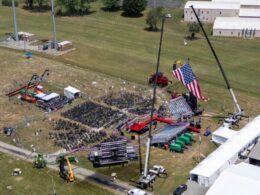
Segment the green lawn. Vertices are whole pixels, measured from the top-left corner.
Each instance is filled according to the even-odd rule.
[[[77,49],[72,52],[60,57],[52,57],[41,54],[35,54],[62,62],[67,65],[89,69],[142,84],[146,84],[148,76],[155,70],[160,32],[149,32],[145,30],[145,12],[143,17],[135,18],[129,18],[121,16],[121,11],[113,12],[105,12],[101,10],[101,1],[99,0],[91,5],[93,13],[85,16],[75,17],[57,17],[57,34],[59,40],[71,40]],[[186,23],[180,21],[183,9],[172,9],[167,11],[171,12],[175,19],[166,21],[161,58],[161,65],[160,69],[170,77],[172,64],[177,59],[184,59],[189,58],[192,66],[200,82],[203,93],[211,99],[208,103],[201,103],[207,111],[218,112],[225,112],[233,108],[230,96],[225,87],[223,79],[205,40],[202,36],[198,34],[199,40],[189,42],[185,47],[183,43],[183,38],[187,33]],[[260,91],[260,59],[259,55],[260,47],[260,39],[252,39],[222,38],[210,37],[215,48],[242,107],[252,116],[259,114],[260,107],[259,103]],[[156,149],[152,151],[156,153],[152,160],[154,164],[159,163],[169,167],[170,179],[156,182],[155,190],[156,194],[168,194],[179,184],[185,181],[189,170],[196,164],[192,159],[196,153],[191,148],[191,152],[186,152],[182,155],[171,154]],[[3,191],[7,185],[21,185],[17,189],[26,190],[43,190],[38,193],[51,191],[51,182],[46,179],[46,185],[41,185],[41,178],[39,174],[47,178],[45,171],[31,170],[27,172],[30,168],[27,163],[19,161],[19,166],[25,170],[24,179],[16,182],[10,175],[10,170],[18,165],[16,159],[10,164],[2,156],[1,163],[1,170],[5,170],[5,180],[1,181]],[[52,37],[51,21],[50,12],[42,13],[29,12],[18,7],[17,11],[18,29],[36,34],[40,39]],[[91,190],[91,185],[80,182],[73,184],[68,184],[59,179],[57,174],[53,173],[59,194],[80,194],[79,190]],[[109,170],[105,168],[98,169],[98,172],[109,174],[115,170],[118,174],[120,179],[126,180],[138,175],[138,163],[127,164],[127,169],[116,167]],[[0,6],[0,16],[1,20],[0,35],[2,38],[6,32],[12,32],[12,17],[11,8]],[[206,145],[204,150],[205,154],[213,150],[213,146]],[[172,88],[183,89],[175,81]],[[10,54],[6,55],[9,59],[15,51],[9,50]],[[83,161],[82,165],[90,168],[90,164]],[[20,193],[30,194],[30,191],[21,191]],[[32,187],[30,181],[35,181]],[[80,188],[71,188],[76,185]],[[207,25],[208,33],[210,31]],[[33,174],[28,176],[26,174]]]
[[[32,164],[12,157],[2,153],[0,153],[0,169],[1,173],[0,190],[0,194],[3,195],[44,195],[42,194],[48,195],[52,194],[53,190],[52,179],[54,180],[55,188],[57,194],[70,195],[78,194],[79,195],[101,195],[105,193],[108,195],[112,195],[112,193],[85,181],[80,181],[78,180],[73,183],[68,183],[59,177],[58,172],[55,172],[48,169],[47,168],[39,170],[32,167]],[[22,172],[22,175],[18,177],[11,176],[12,170],[15,168],[21,168]],[[11,185],[14,189],[10,191],[5,188]]]
[[[85,16],[75,17],[57,17],[57,34],[59,40],[71,40],[77,49],[74,51],[61,57],[52,58],[76,66],[97,71],[113,76],[140,83],[145,84],[149,75],[154,71],[156,62],[159,39],[160,32],[149,32],[145,30],[145,16],[137,18],[129,18],[121,16],[121,11],[113,12],[105,12],[100,9],[102,5],[100,0],[92,4],[92,9],[93,13]],[[167,11],[171,12],[174,19],[166,21],[161,58],[161,65],[160,70],[164,72],[171,78],[170,72],[172,63],[177,59],[184,59],[189,58],[192,66],[199,79],[203,93],[210,97],[211,101],[205,106],[213,109],[223,107],[223,98],[229,101],[230,97],[225,87],[223,79],[205,40],[201,35],[197,41],[189,42],[187,46],[183,46],[183,38],[187,31],[186,23],[180,21],[183,11],[182,9],[172,9]],[[260,69],[259,65],[260,59],[258,54],[260,49],[260,39],[247,40],[235,38],[222,38],[210,37],[217,52],[229,79],[236,93],[240,92],[244,94],[243,100],[251,101],[246,97],[252,95],[256,98],[260,96],[260,78],[259,80]],[[51,18],[49,12],[41,13],[32,12],[18,8],[17,13],[18,29],[22,31],[26,31],[34,33],[40,38],[51,38]],[[4,36],[5,32],[12,32],[12,17],[11,8],[0,6],[0,13],[1,21],[0,36]],[[256,112],[250,110],[248,113],[256,114]],[[233,108],[229,103],[226,107]]]
[[[121,16],[121,11],[113,12],[105,12],[100,9],[102,3],[99,1],[91,5],[93,13],[89,15],[77,17],[57,17],[57,34],[59,40],[67,39],[72,40],[77,50],[59,58],[60,59],[82,67],[91,69],[111,75],[140,83],[146,83],[147,76],[153,71],[156,62],[159,38],[159,32],[149,32],[145,31],[145,16],[137,18],[129,18]],[[183,59],[189,58],[193,67],[201,82],[204,90],[206,83],[223,86],[223,80],[208,47],[204,38],[194,41],[188,43],[188,47],[183,45],[183,38],[187,31],[186,24],[180,21],[183,11],[182,9],[171,9],[174,19],[165,22],[165,31],[161,59],[161,70],[170,75],[171,66],[174,60],[178,58]],[[260,96],[259,81],[258,76],[260,72],[259,64],[260,60],[258,53],[260,49],[260,39],[246,40],[234,38],[215,38],[211,38],[212,42],[215,47],[221,61],[234,88]],[[21,9],[17,9],[18,30],[31,32],[42,38],[51,38],[51,18],[49,12],[43,13],[35,13]],[[0,9],[1,22],[0,35],[12,31],[12,19],[11,8],[1,6]]]

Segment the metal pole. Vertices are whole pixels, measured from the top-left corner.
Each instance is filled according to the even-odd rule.
[[[202,30],[204,35],[211,50],[214,56],[218,66],[221,72],[227,86],[228,91],[229,90],[235,105],[238,112],[241,113],[241,109],[238,103],[235,95],[230,85],[223,68],[220,62],[212,45],[208,38],[208,37],[198,16],[192,4],[191,6],[190,6],[193,11],[196,18]]]
[[[18,32],[17,28],[16,13],[15,2],[16,1],[12,0],[12,4],[13,18],[14,29],[15,37],[15,41],[18,42],[19,41],[18,38]]]
[[[54,4],[54,0],[51,0],[51,12],[52,16],[53,30],[52,28],[53,32],[53,38],[52,42],[54,49],[57,49],[57,45],[56,30],[56,26],[55,15]]]
[[[140,170],[140,174],[142,174],[143,169],[142,165],[142,161],[141,150],[141,143],[140,136],[138,133],[138,137],[139,151],[139,164]]]
[[[200,153],[201,148],[200,150],[202,138],[201,137],[201,131],[199,134],[199,151],[198,160],[200,163],[200,155],[201,151]]]
[[[149,125],[149,134],[148,139],[146,144],[147,144],[146,156],[144,172],[144,176],[146,177],[148,172],[149,163],[150,159],[150,147],[152,135],[151,131],[152,129],[152,122],[153,116],[155,105],[156,96],[157,82],[157,77],[159,69],[160,60],[161,50],[163,35],[164,28],[165,16],[163,16],[162,21],[162,25],[161,29],[160,40],[158,54],[156,69],[155,83],[154,84],[153,93],[152,106],[150,119],[151,121]]]

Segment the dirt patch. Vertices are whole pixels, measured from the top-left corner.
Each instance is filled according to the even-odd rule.
[[[14,179],[14,180],[19,182],[20,181],[24,179],[22,176],[16,176]]]

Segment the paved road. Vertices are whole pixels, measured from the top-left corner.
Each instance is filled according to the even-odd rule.
[[[124,182],[118,180],[115,182],[111,181],[111,178],[107,176],[102,174],[96,173],[90,170],[76,166],[73,166],[73,170],[76,178],[83,180],[87,180],[91,182],[99,185],[109,190],[114,192],[115,194],[119,194],[119,195],[123,194],[127,194],[127,191],[133,188],[135,188],[134,187]],[[0,141],[0,151],[7,154],[20,158],[27,161],[32,162],[34,161],[34,157],[38,154],[33,152],[10,145]],[[46,165],[51,169],[58,171],[59,171],[58,165],[50,164]]]

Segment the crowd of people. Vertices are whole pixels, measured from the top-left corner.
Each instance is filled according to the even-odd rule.
[[[151,109],[151,99],[147,97],[143,97],[139,95],[132,93],[122,93],[124,94],[120,94],[119,97],[108,96],[104,97],[103,102],[110,106],[114,106],[120,109],[128,109],[129,112],[134,114],[141,115],[148,114]]]
[[[90,144],[101,141],[108,136],[106,132],[102,130],[96,131],[90,130],[83,126],[75,122],[72,122],[65,120],[60,119],[60,120],[54,122],[53,125],[53,131],[49,133],[50,139],[54,140],[54,145],[64,148],[68,150],[71,150],[88,146]]]
[[[103,126],[107,127],[114,124],[119,121],[122,120],[127,117],[126,115],[121,112],[117,110],[114,110],[109,107],[106,107],[102,105],[92,102],[88,101],[69,110],[63,113],[62,114],[63,117],[80,122],[91,127],[98,128],[103,127]]]

